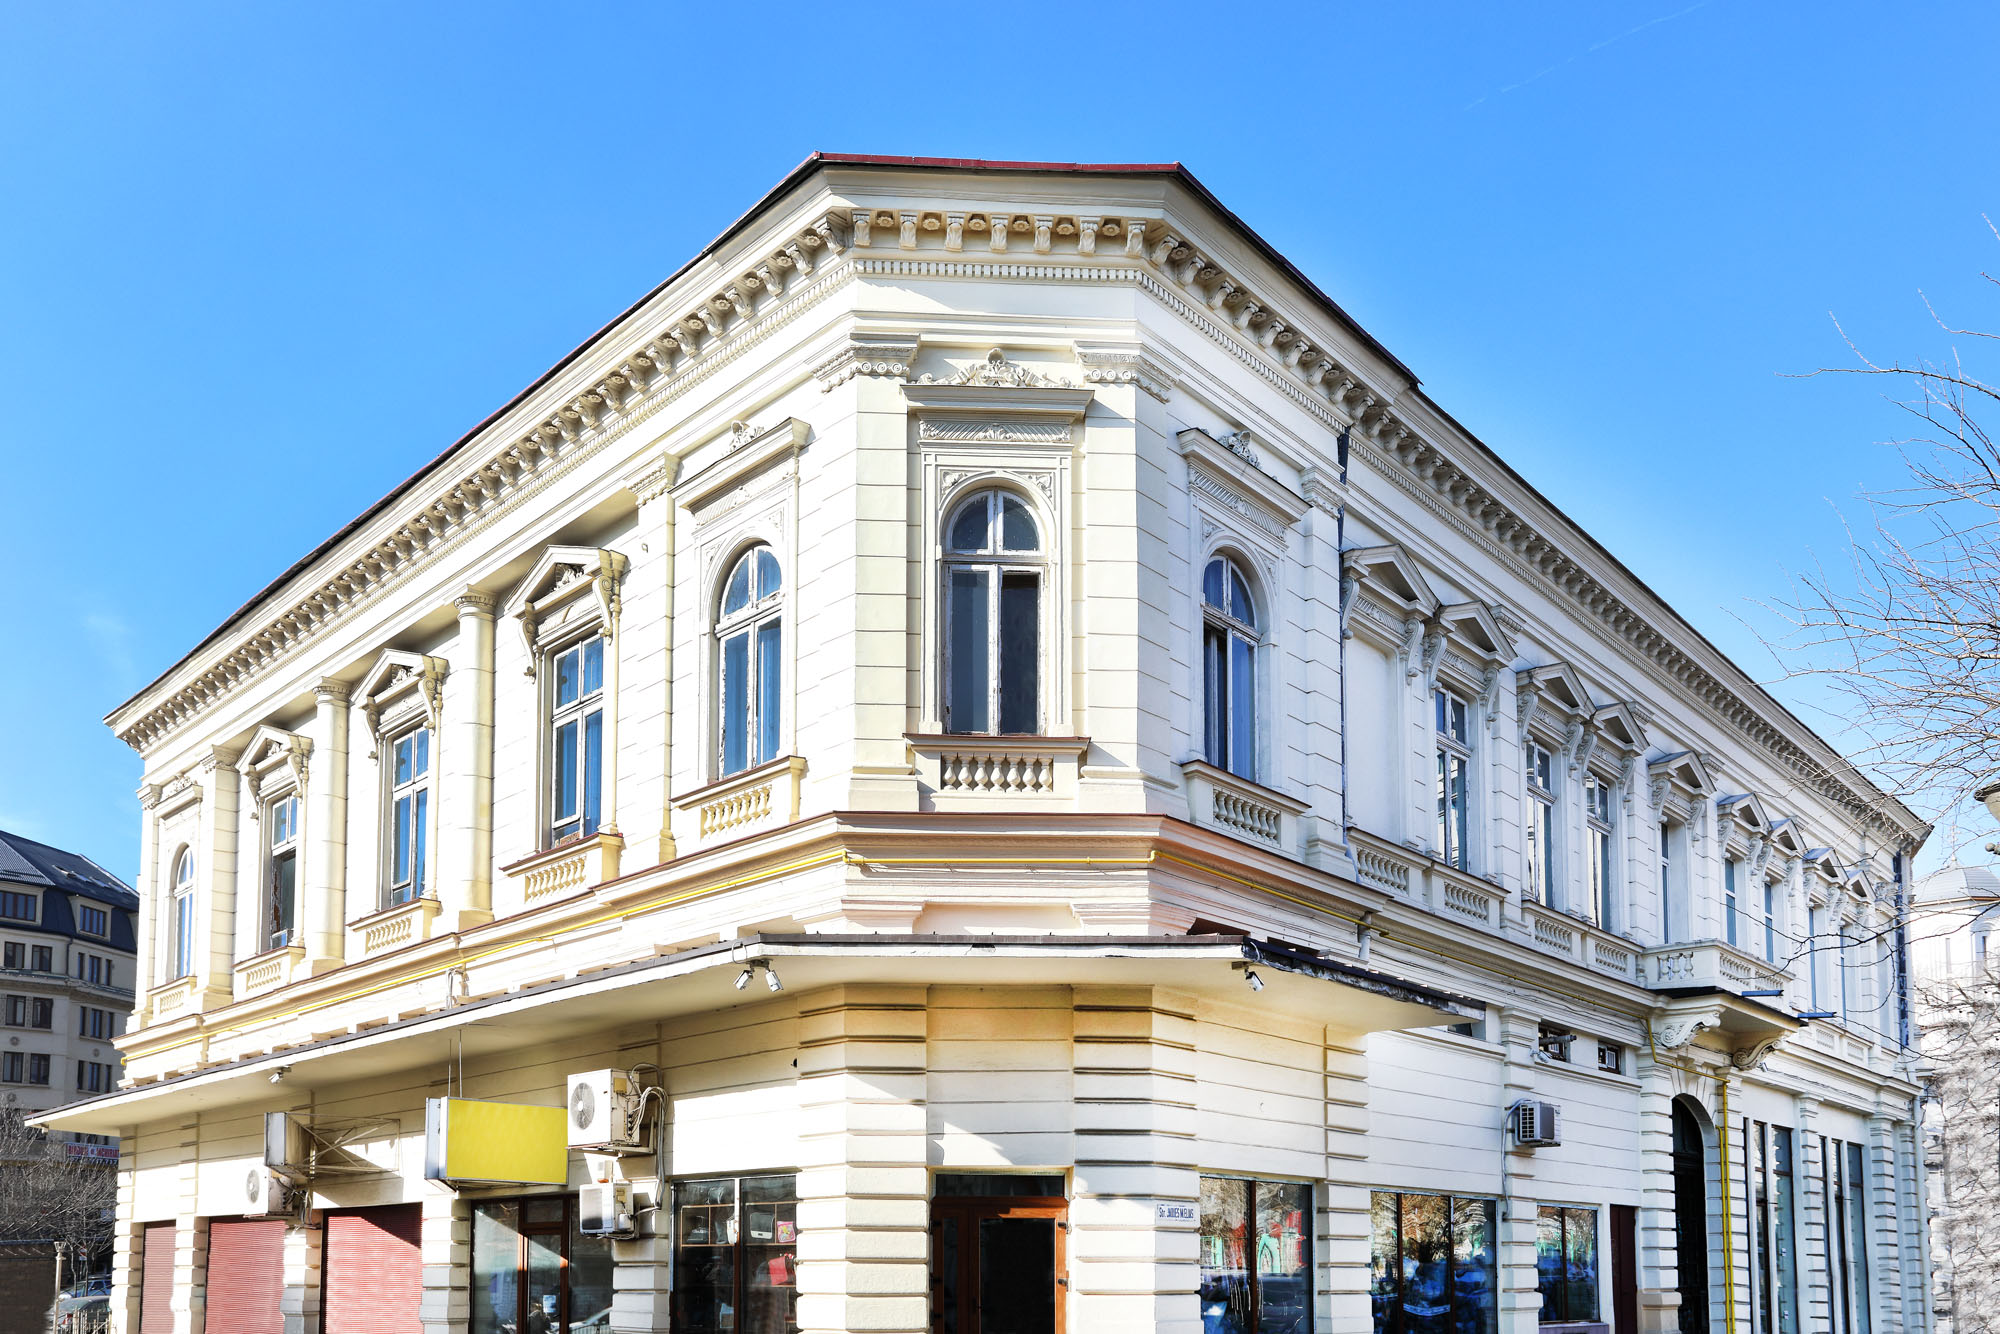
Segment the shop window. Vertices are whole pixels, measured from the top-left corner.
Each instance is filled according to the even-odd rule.
[[[681,1181],[674,1184],[674,1236],[672,1326],[679,1334],[786,1334],[796,1328],[795,1293],[797,1237],[795,1177],[789,1175]]]
[[[576,1197],[551,1195],[474,1203],[473,1207],[470,1334],[576,1334],[605,1328],[612,1299],[612,1249],[608,1239],[585,1236],[577,1230]]]
[[[1303,1183],[1260,1181],[1207,1176],[1201,1178],[1201,1300],[1204,1334],[1272,1334],[1313,1329],[1312,1247],[1313,1215],[1311,1186]]]
[[[1497,1323],[1496,1202],[1439,1195],[1377,1192],[1372,1195],[1371,1288],[1374,1334],[1495,1334]]]
[[[1597,1211],[1593,1208],[1542,1206],[1538,1212],[1537,1253],[1537,1285],[1542,1301],[1540,1319],[1542,1323],[1595,1322],[1598,1317],[1598,1242]]]

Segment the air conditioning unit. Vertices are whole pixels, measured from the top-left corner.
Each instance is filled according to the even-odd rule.
[[[302,1179],[307,1158],[305,1128],[286,1112],[272,1112],[265,1115],[263,1164],[289,1179]]]
[[[605,1153],[646,1152],[642,1089],[630,1072],[618,1070],[598,1070],[568,1076],[567,1146]]]
[[[578,1227],[583,1234],[592,1236],[622,1238],[636,1235],[633,1217],[631,1185],[626,1181],[585,1184],[579,1194]]]
[[[283,1177],[268,1167],[260,1165],[249,1168],[246,1174],[243,1211],[246,1216],[265,1216],[287,1213],[291,1204],[291,1190]]]
[[[1509,1110],[1510,1128],[1517,1147],[1530,1148],[1557,1146],[1561,1144],[1561,1111],[1559,1106],[1550,1102],[1523,1101],[1513,1105]]]

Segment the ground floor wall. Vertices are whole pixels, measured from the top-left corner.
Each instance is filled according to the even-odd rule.
[[[1608,1326],[1618,1334],[1878,1334],[1923,1328],[1914,1147],[1908,1124],[1777,1058],[1746,1072],[1717,1051],[1552,1045],[1536,1015],[1500,1008],[1465,1029],[1365,1034],[1276,1014],[1246,989],[1242,1005],[1148,987],[845,985],[726,1006],[692,1018],[633,1023],[463,1064],[441,1043],[428,1078],[288,1089],[169,1124],[141,1125],[124,1143],[113,1313],[134,1334],[335,1334],[363,1294],[375,1329],[499,1332],[506,1329],[928,1332],[947,1307],[988,1328],[1198,1332],[1257,1329],[1353,1334],[1535,1334],[1540,1327]],[[424,1179],[424,1099],[444,1095],[560,1106],[571,1072],[648,1066],[664,1088],[664,1154],[603,1164],[572,1153],[565,1187],[460,1186]],[[355,1134],[348,1150],[369,1170],[317,1178],[304,1220],[256,1236],[239,1230],[246,1178],[262,1163],[262,1114],[276,1110]],[[573,1201],[594,1169],[631,1180],[645,1237],[606,1241],[583,1236]],[[1561,1144],[1524,1150],[1507,1134],[1507,1109],[1526,1100],[1562,1108]],[[210,1263],[221,1244],[272,1247],[273,1282],[254,1292]],[[361,1256],[399,1279],[357,1284]],[[1700,1285],[1681,1272],[1688,1255],[1702,1257]],[[215,1323],[225,1283],[231,1323]]]

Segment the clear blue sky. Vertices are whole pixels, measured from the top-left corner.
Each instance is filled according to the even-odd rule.
[[[128,876],[138,867],[137,761],[99,721],[260,587],[681,263],[811,150],[1091,160],[1181,160],[1418,372],[1433,395],[1758,676],[1776,671],[1738,619],[1811,558],[1843,547],[1835,503],[1897,474],[1880,441],[1902,428],[1871,385],[1784,377],[1847,358],[1828,312],[1875,354],[1912,357],[1948,350],[1917,297],[1994,328],[1977,273],[2000,262],[1981,214],[2000,214],[1992,5],[1664,3],[1616,5],[1228,5],[1211,15],[1158,5],[884,6],[14,4],[0,12],[0,181],[0,556],[0,827],[87,853]]]

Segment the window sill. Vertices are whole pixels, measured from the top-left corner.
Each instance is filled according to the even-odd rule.
[[[1068,808],[1075,800],[1079,767],[1091,744],[1088,737],[922,733],[905,735],[912,751],[925,810],[991,810],[996,802],[1011,808]]]
[[[552,848],[532,854],[502,868],[502,872],[520,885],[524,906],[534,906],[617,878],[624,841],[617,833],[602,832],[588,837],[569,840]]]
[[[1243,840],[1290,852],[1300,846],[1295,821],[1310,808],[1310,804],[1234,774],[1202,759],[1182,761],[1181,766],[1194,823]]]
[[[348,931],[357,938],[354,957],[371,957],[426,940],[430,937],[432,926],[442,909],[440,902],[433,897],[419,897],[348,922]]]
[[[802,779],[806,769],[806,760],[795,755],[774,760],[672,798],[675,815],[685,820],[690,812],[695,823],[694,844],[704,845],[795,822],[798,817]]]

